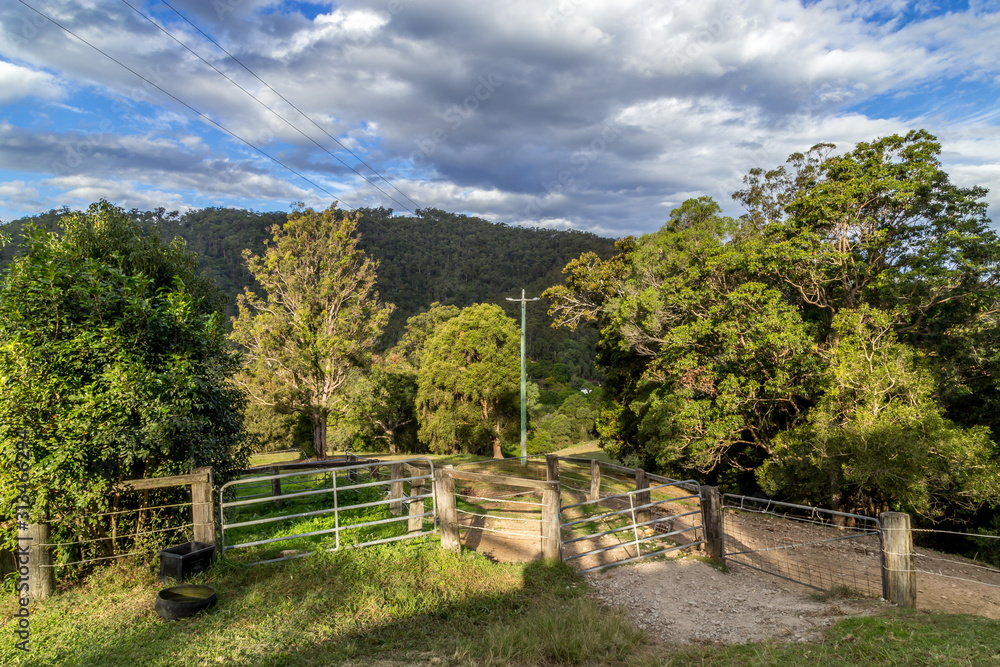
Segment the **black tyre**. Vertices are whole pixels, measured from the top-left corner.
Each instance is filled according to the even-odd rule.
[[[217,595],[215,589],[209,586],[185,584],[164,589],[158,593],[154,608],[158,615],[167,620],[174,620],[191,616],[214,605],[217,601]]]

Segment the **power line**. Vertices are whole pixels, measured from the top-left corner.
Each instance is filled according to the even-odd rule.
[[[412,204],[415,211],[419,206],[414,200],[400,190],[390,181],[360,157],[354,153],[335,137],[328,132],[298,107],[282,95],[268,83],[262,79],[251,69],[195,24],[183,14],[176,9],[166,0],[160,1],[169,8],[183,20],[228,56],[267,88],[301,115],[349,154],[374,173],[398,193]],[[408,208],[403,205],[404,211]]]
[[[127,0],[121,1],[147,21],[215,71],[260,105],[269,111],[276,117],[305,138],[363,179],[373,187],[405,210],[408,210],[406,206],[394,198],[337,156],[314,140],[268,105],[215,66],[178,39],[166,29],[144,14]]]
[[[317,189],[323,192],[342,204],[353,210],[355,207],[343,202],[341,198],[313,181],[280,160],[270,155],[249,141],[241,137],[179,98],[161,87],[141,74],[81,37],[71,30],[23,0],[17,0],[23,5],[96,51],[157,89],[222,131],[241,142],[262,155],[283,167]]]

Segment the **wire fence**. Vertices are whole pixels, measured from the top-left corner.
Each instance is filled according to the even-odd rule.
[[[913,569],[917,576],[917,584],[920,589],[923,577],[931,577],[981,586],[992,589],[1000,589],[1000,567],[977,560],[981,552],[976,552],[972,558],[938,552],[925,547],[917,546],[911,554]],[[1000,545],[1000,536],[986,533],[977,533],[919,528],[911,528],[916,543],[934,541],[926,539],[946,534],[950,551],[960,551],[981,544],[991,557]]]
[[[188,488],[174,488],[126,491],[106,498],[106,506],[90,512],[54,513],[48,521],[49,543],[36,545],[49,549],[53,556],[52,567],[75,571],[96,563],[111,561],[133,556],[150,557],[169,545],[187,542],[193,539],[195,525],[192,516],[193,503]]]
[[[871,597],[881,597],[883,589],[883,564],[881,525],[877,519],[818,508],[730,494],[723,494],[723,528],[726,560],[771,574],[822,591],[845,590]]]

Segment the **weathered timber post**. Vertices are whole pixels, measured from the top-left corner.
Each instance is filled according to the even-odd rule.
[[[204,474],[204,480],[191,483],[193,537],[195,541],[210,544],[216,545],[216,530],[213,500],[213,483],[211,467],[202,467],[193,471],[194,474]]]
[[[596,501],[600,500],[600,489],[601,475],[599,463],[597,459],[591,459],[591,481],[590,492],[588,498],[589,501]]]
[[[389,497],[392,501],[389,506],[391,515],[399,516],[402,512],[402,500],[404,488],[402,464],[398,463],[394,463],[390,465],[390,478],[391,480]]]
[[[454,479],[450,476],[453,466],[447,465],[441,470],[436,471],[434,480],[438,506],[438,513],[440,521],[441,543],[442,548],[459,553],[461,548],[455,496]]]
[[[272,497],[278,498],[282,495],[281,480],[276,478],[271,478],[271,493]],[[269,469],[269,475],[279,475],[281,471],[281,466],[275,466]],[[280,499],[273,501],[278,508],[283,506],[283,502]]]
[[[650,498],[648,477],[643,469],[636,469],[635,474],[636,493],[634,497],[635,506],[647,505],[651,502]],[[647,507],[636,511],[636,523],[639,524],[647,522],[651,520],[651,509]]]
[[[884,575],[883,580],[883,597],[890,602],[901,607],[916,608],[916,574],[913,567],[913,541],[910,529],[910,517],[907,513],[893,512],[885,512],[880,515],[882,528]]]
[[[348,471],[348,477],[349,481],[356,483],[359,481],[359,477],[357,469],[352,469]],[[357,463],[357,457],[353,454],[348,453],[346,456],[347,462],[349,466]]]
[[[716,486],[701,486],[701,500],[700,498],[705,546],[705,550],[709,558],[723,560],[725,555],[723,517],[722,513],[721,496]]]
[[[19,577],[26,577],[29,588],[28,597],[32,600],[44,600],[55,592],[55,574],[51,551],[49,547],[50,532],[47,512],[25,527],[18,530],[18,541],[15,554]]]
[[[424,499],[418,497],[424,494],[424,484],[425,480],[420,479],[411,480],[410,495],[410,499],[408,505],[408,512],[409,516],[408,531],[411,533],[418,533],[423,531],[423,515],[425,506]],[[410,472],[414,475],[420,475],[424,472],[418,468],[411,467]]]
[[[560,487],[559,482],[555,480],[555,488],[542,490],[542,515],[541,524],[542,546],[542,558],[548,560],[562,560],[561,540],[560,497]]]
[[[554,454],[546,454],[546,481],[559,481],[559,465],[558,456]]]

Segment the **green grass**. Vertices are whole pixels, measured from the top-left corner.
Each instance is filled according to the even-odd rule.
[[[990,666],[1000,664],[1000,622],[976,616],[935,614],[894,610],[874,618],[854,618],[841,621],[827,632],[822,643],[777,644],[768,643],[720,648],[716,647],[678,651],[646,664],[673,667],[696,665],[703,667],[753,667],[797,665],[822,665],[826,667],[882,666],[889,667],[927,667]]]
[[[244,567],[221,563],[199,578],[218,589],[219,603],[214,609],[192,618],[165,623],[151,609],[159,586],[150,566],[119,563],[99,570],[83,587],[57,595],[31,613],[31,654],[15,651],[12,640],[0,642],[0,665],[88,665],[135,667],[142,665],[249,665],[258,666],[364,664],[387,660],[400,665],[438,661],[445,664],[581,664],[590,661],[609,665],[626,659],[645,644],[644,636],[619,614],[601,612],[586,596],[587,585],[566,565],[537,563],[522,565],[493,564],[475,553],[451,554],[435,544],[405,544],[338,552],[270,565]],[[0,609],[5,635],[15,608],[8,598]]]
[[[1000,623],[985,618],[889,610],[880,617],[845,619],[827,632],[821,643],[784,644],[762,643],[741,646],[683,648],[653,644],[620,613],[600,608],[587,595],[588,585],[566,565],[537,562],[525,565],[491,563],[475,553],[451,554],[429,543],[389,545],[331,553],[270,565],[244,567],[222,562],[197,579],[218,589],[219,605],[194,618],[163,622],[151,609],[159,586],[152,564],[118,563],[98,570],[84,585],[61,593],[31,611],[31,654],[16,651],[10,630],[15,604],[9,596],[0,603],[0,664],[15,666],[98,666],[102,667],[242,665],[267,667],[319,665],[591,665],[743,667],[799,665],[850,666],[971,666],[1000,664]]]
[[[609,463],[618,463],[599,447],[599,441],[594,440],[576,444],[570,447],[554,452],[560,456],[584,459],[595,459]]]

